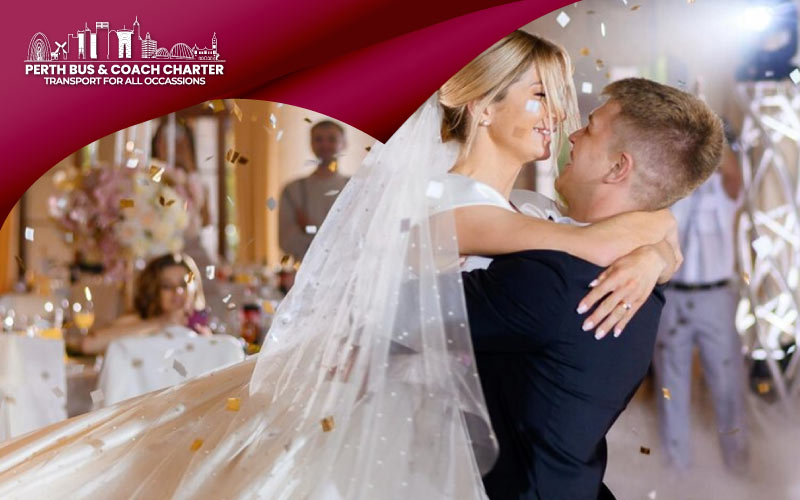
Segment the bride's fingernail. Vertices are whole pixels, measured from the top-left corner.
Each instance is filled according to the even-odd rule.
[[[615,338],[620,336],[622,332],[622,329],[620,328],[615,328],[614,335]]]
[[[587,306],[583,304],[579,304],[579,308],[578,306],[577,311],[578,314],[582,314],[588,310],[588,308]]]
[[[602,329],[598,329],[594,337],[598,340],[602,339],[605,335],[605,331]]]
[[[589,286],[590,288],[594,288],[600,282],[596,279],[591,282],[590,282]]]
[[[583,331],[587,331],[593,328],[594,327],[594,323],[591,321],[585,321],[582,327]]]

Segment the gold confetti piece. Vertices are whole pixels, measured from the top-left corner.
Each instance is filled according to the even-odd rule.
[[[750,285],[750,277],[749,273],[744,272],[743,274],[742,272],[742,278],[746,285]]]
[[[757,385],[757,389],[760,394],[765,394],[769,392],[770,390],[770,386],[769,382],[762,382],[758,384]]]
[[[121,199],[119,205],[121,209],[129,208],[133,208],[135,204],[133,199]]]
[[[238,160],[238,163],[241,164],[247,164],[249,161],[249,159],[243,155],[241,155]]]
[[[182,377],[186,377],[187,372],[186,371],[185,366],[176,359],[174,360],[173,361],[173,369]]]
[[[639,10],[641,6],[639,5],[635,5],[633,6],[632,6],[630,10],[633,11]]]
[[[367,146],[366,148],[365,146],[365,150],[368,152],[372,151],[371,150],[371,146]]]
[[[604,67],[604,61],[601,59],[596,59],[595,63],[596,67],[596,71],[597,69],[598,71]]]
[[[299,270],[301,264],[302,263],[298,261],[294,263],[293,268],[295,271]]]
[[[191,451],[196,451],[200,449],[201,448],[203,444],[203,440],[201,439],[195,439],[191,445],[190,448]]]
[[[236,116],[236,117],[241,123],[243,114],[241,110],[234,100],[231,112],[231,113]]]
[[[588,47],[584,47],[580,49],[580,55],[582,56],[586,56],[590,55],[590,50]]]
[[[226,409],[230,411],[239,411],[240,407],[240,398],[236,397],[229,397],[228,399],[227,397]]]
[[[135,358],[131,360],[131,363],[134,368],[138,368],[142,366],[143,365],[143,361],[141,359]]]
[[[329,164],[328,169],[332,172],[336,172],[338,166],[338,162],[337,161],[333,161]]]
[[[664,398],[668,400],[671,400],[671,394],[669,389],[667,388],[662,388],[662,393]]]
[[[308,123],[313,123],[311,119],[307,117],[304,117],[304,121]]]
[[[216,113],[221,111],[225,109],[224,101],[220,99],[216,99],[218,100],[213,100],[206,103],[207,107]]]
[[[231,163],[236,163],[240,155],[240,153],[239,152],[232,149],[229,149],[226,154],[226,160]]]
[[[326,417],[321,420],[321,424],[323,432],[329,432],[334,429],[335,424],[334,422],[334,418],[333,416],[329,416],[327,417]]]
[[[644,446],[640,446],[640,453],[646,455],[650,455],[651,450],[650,449],[650,448]]]
[[[85,441],[91,446],[98,449],[102,448],[105,444],[102,440],[95,438]]]
[[[194,273],[191,271],[190,271],[185,275],[184,279],[187,284],[191,284],[194,280]]]
[[[266,300],[263,303],[263,308],[266,314],[274,314],[275,311],[273,306],[271,302]]]
[[[162,196],[159,197],[159,202],[161,206],[168,207],[175,203],[175,199],[167,200]]]
[[[149,169],[149,175],[153,181],[158,183],[161,182],[162,177],[165,170],[163,167],[159,167],[155,165],[151,165]]]

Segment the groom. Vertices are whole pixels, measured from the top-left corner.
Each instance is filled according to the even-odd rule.
[[[496,465],[483,479],[490,499],[579,499],[615,498],[602,482],[607,458],[605,435],[630,400],[649,367],[664,296],[656,289],[630,322],[621,337],[598,342],[582,329],[583,317],[575,312],[591,281],[600,273],[601,268],[565,253],[553,251],[527,251],[497,257],[488,269],[464,273],[464,285],[473,343],[481,382],[500,450]],[[616,81],[602,91],[608,100],[591,114],[588,125],[570,136],[571,156],[555,186],[569,207],[566,213],[555,212],[553,203],[543,197],[515,204],[565,223],[591,223],[626,211],[663,209],[689,193],[713,172],[719,163],[723,141],[722,124],[705,104],[683,91],[639,78]]]

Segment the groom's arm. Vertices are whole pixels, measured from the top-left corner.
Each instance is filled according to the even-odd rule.
[[[523,352],[539,349],[554,335],[565,308],[567,282],[563,265],[565,254],[551,251],[529,251],[498,257],[487,270],[476,270],[462,275],[473,346],[476,351],[493,352]]]

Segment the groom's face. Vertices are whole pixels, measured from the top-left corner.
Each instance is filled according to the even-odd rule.
[[[570,135],[569,140],[572,146],[568,163],[563,168],[555,183],[555,188],[569,206],[578,200],[587,198],[598,185],[602,183],[603,178],[613,166],[616,159],[613,149],[613,145],[615,137],[613,125],[621,110],[620,105],[613,101],[608,101],[590,113],[587,125]]]

